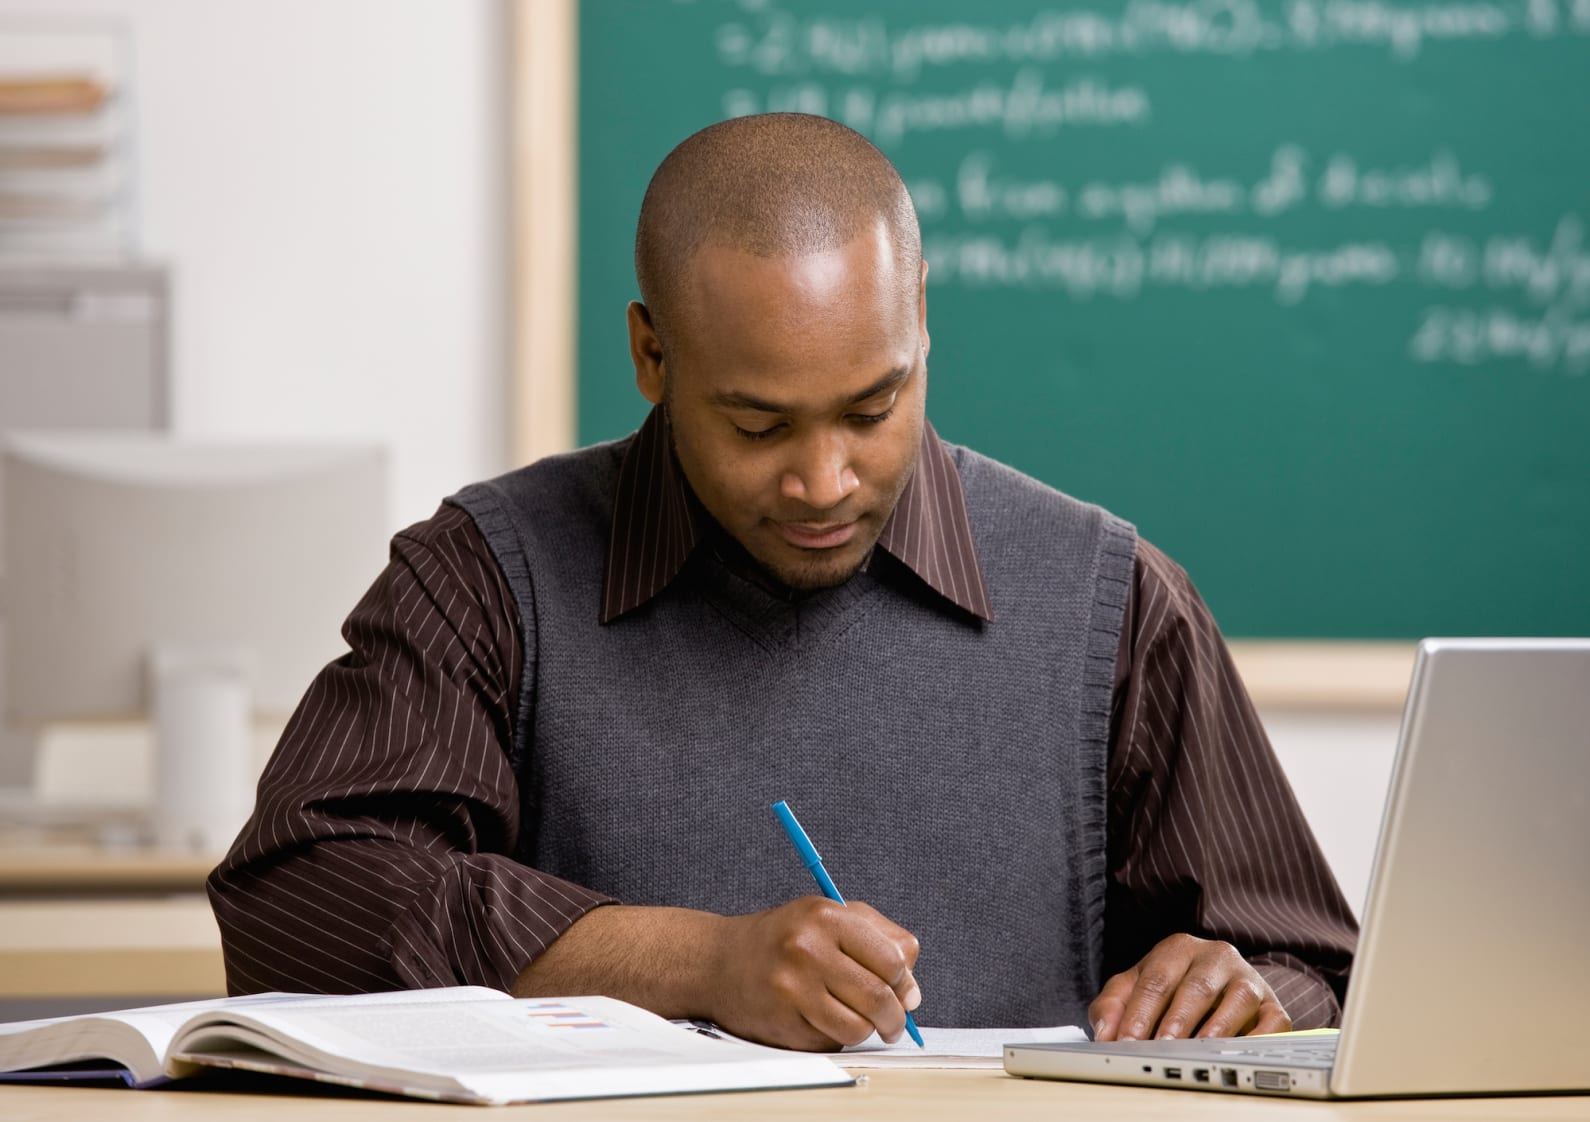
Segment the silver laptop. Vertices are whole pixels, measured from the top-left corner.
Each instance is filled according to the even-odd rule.
[[[1369,888],[1368,903],[1339,1036],[1007,1045],[1003,1064],[1011,1075],[1316,1098],[1590,1091],[1590,1050],[1584,1034],[1590,1005],[1590,639],[1430,639],[1419,646]]]

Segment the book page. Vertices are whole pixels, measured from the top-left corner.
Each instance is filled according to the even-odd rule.
[[[267,994],[247,997],[203,1000],[96,1013],[0,1024],[0,1070],[10,1071],[102,1059],[127,1070],[136,1086],[158,1081],[162,1076],[167,1049],[176,1032],[197,1013],[231,1007],[243,1007],[288,996]],[[82,1072],[80,1077],[89,1078],[95,1072]]]
[[[208,1049],[220,1060],[237,1041],[274,1052],[289,1065],[332,1072],[386,1088],[496,1102],[766,1086],[839,1085],[851,1078],[822,1057],[797,1055],[685,1033],[652,1014],[611,998],[584,998],[434,1003],[391,1001],[376,1009],[349,1001],[255,1008],[232,1019],[247,1032],[214,1020],[183,1033],[174,1050],[181,1062],[203,1064]]]
[[[96,1060],[110,1061],[105,1067],[75,1072],[77,1079],[108,1075],[112,1066],[127,1069],[135,1086],[147,1085],[164,1079],[167,1053],[174,1036],[196,1019],[220,1017],[255,1008],[348,1003],[379,1004],[396,1000],[407,1003],[466,1000],[510,1000],[505,993],[481,987],[457,987],[411,993],[379,994],[354,998],[313,994],[271,993],[174,1003],[20,1022],[0,1023],[0,1071],[15,1071]]]

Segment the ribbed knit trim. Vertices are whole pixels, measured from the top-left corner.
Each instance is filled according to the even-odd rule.
[[[522,656],[522,676],[519,686],[509,763],[518,774],[528,755],[527,735],[533,724],[534,696],[531,688],[536,664],[534,583],[529,568],[529,552],[515,521],[505,507],[505,498],[493,483],[472,484],[445,500],[467,513],[475,523],[501,571],[519,613]]]
[[[475,523],[499,567],[519,613],[522,663],[509,763],[515,775],[523,776],[530,749],[528,737],[534,726],[535,692],[533,688],[537,664],[534,582],[529,567],[529,552],[516,521],[506,508],[506,497],[493,482],[472,484],[445,501],[465,511]],[[522,795],[516,857],[523,861],[535,852],[538,841],[540,808],[532,798]]]
[[[1097,575],[1078,708],[1077,742],[1083,747],[1085,795],[1079,806],[1079,833],[1084,849],[1079,890],[1086,919],[1085,953],[1075,959],[1079,972],[1076,993],[1094,993],[1102,986],[1104,918],[1107,889],[1107,780],[1110,728],[1116,668],[1126,604],[1130,597],[1138,539],[1134,526],[1104,512]]]

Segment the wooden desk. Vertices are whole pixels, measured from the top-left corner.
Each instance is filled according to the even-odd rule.
[[[1014,1079],[996,1071],[884,1071],[869,1071],[867,1084],[852,1088],[652,1098],[494,1108],[442,1105],[353,1096],[332,1089],[278,1090],[283,1084],[228,1093],[194,1090],[125,1091],[60,1087],[0,1087],[0,1117],[16,1122],[76,1122],[91,1118],[113,1118],[123,1122],[389,1122],[400,1115],[404,1122],[523,1120],[553,1122],[560,1119],[609,1120],[802,1120],[820,1118],[828,1122],[929,1122],[976,1119],[980,1122],[1080,1122],[1093,1119],[1121,1122],[1166,1119],[1224,1122],[1486,1122],[1516,1120],[1590,1121],[1590,1096],[1454,1100],[1329,1103]]]

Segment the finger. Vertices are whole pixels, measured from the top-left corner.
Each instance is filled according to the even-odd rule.
[[[876,1029],[875,1023],[855,1010],[848,1000],[826,991],[817,995],[801,1013],[807,1024],[827,1041],[823,1051],[865,1041]],[[903,1025],[903,1011],[900,1015]]]
[[[841,1046],[832,1037],[813,1026],[805,1014],[797,1012],[796,1016],[787,1023],[780,1024],[775,1031],[753,1035],[745,1038],[775,1047],[799,1051],[818,1052],[834,1052]]]
[[[921,1004],[921,992],[913,973],[908,971],[901,983],[893,987],[902,1007],[908,1012],[915,1010]]]
[[[1220,1002],[1213,1004],[1213,1010],[1206,1004],[1196,1017],[1188,1017],[1177,1024],[1177,1036],[1187,1036],[1195,1030],[1198,1036],[1239,1036],[1258,1020],[1259,1008],[1266,994],[1266,986],[1253,974],[1236,973],[1226,979],[1221,979]]]
[[[1292,1021],[1280,1002],[1272,996],[1261,1004],[1256,1024],[1249,1031],[1253,1033],[1269,1033],[1288,1032],[1292,1030]]]
[[[863,901],[851,901],[848,907],[849,911],[867,920],[875,930],[894,944],[904,957],[907,970],[915,966],[919,953],[919,942],[911,932],[893,921]]]
[[[1158,1039],[1186,1038],[1211,1015],[1211,1011],[1223,1009],[1237,972],[1233,964],[1222,955],[1205,953],[1195,957],[1175,989],[1153,1032]],[[1251,1000],[1242,1011],[1243,1022],[1256,1011],[1260,995],[1256,988],[1248,991]]]
[[[831,997],[866,1022],[866,1030],[859,1039],[864,1039],[874,1028],[884,1040],[891,1043],[899,1039],[904,1032],[906,1011],[896,992],[873,973],[853,962],[848,967],[831,971],[827,978],[828,991]]]
[[[837,945],[842,952],[893,990],[903,999],[916,984],[910,969],[917,956],[917,941],[910,933],[864,905],[856,904],[847,909],[843,916],[835,917]]]
[[[1112,1041],[1116,1039],[1121,1019],[1126,1007],[1127,1000],[1135,986],[1138,970],[1134,967],[1115,975],[1106,982],[1100,993],[1090,1005],[1088,1015],[1097,1041]]]
[[[1117,1040],[1150,1039],[1162,1016],[1185,976],[1189,963],[1188,958],[1176,953],[1151,954],[1139,965],[1137,979],[1125,1002],[1117,1033]]]
[[[888,977],[881,973],[873,973],[879,968],[875,962],[871,967],[860,959],[855,960],[871,975],[889,987],[893,991],[896,1001],[907,1011],[915,1010],[921,1003],[922,997],[920,987],[911,969],[905,968],[892,978]]]
[[[835,1036],[849,1036],[845,1012],[828,1008],[832,1000],[824,989],[819,989],[787,992],[771,1013],[760,1013],[747,1020],[734,1019],[723,1025],[731,1032],[761,1044],[801,1051],[834,1051],[841,1045]]]

